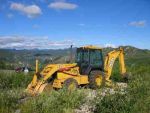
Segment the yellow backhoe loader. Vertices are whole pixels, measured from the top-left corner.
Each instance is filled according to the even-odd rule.
[[[103,59],[102,50],[102,48],[94,46],[85,46],[83,47],[77,48],[76,53],[76,63],[64,64],[48,64],[40,73],[38,70],[38,60],[36,60],[36,73],[35,73],[31,82],[28,86],[26,91],[32,95],[34,95],[39,94],[45,90],[50,90],[51,86],[58,89],[64,87],[68,89],[74,89],[78,87],[79,86],[83,86],[88,85],[89,87],[94,89],[101,86],[104,83],[108,84],[112,82],[111,81],[110,78],[114,62],[115,62],[116,58],[119,58],[120,66],[120,70],[122,77],[126,77],[126,70],[124,60],[124,52],[122,48],[119,48],[109,52],[105,58],[105,62]]]

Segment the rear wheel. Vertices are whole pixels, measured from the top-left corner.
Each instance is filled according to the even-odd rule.
[[[78,86],[78,82],[74,79],[73,78],[69,78],[65,80],[63,86],[63,88],[65,88],[70,91],[75,90],[76,90]]]
[[[104,81],[103,79],[103,75],[101,71],[91,71],[89,77],[89,87],[93,89],[94,89],[98,88],[102,86]]]

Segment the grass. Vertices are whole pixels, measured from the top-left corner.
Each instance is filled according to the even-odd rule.
[[[108,113],[112,113],[110,112],[119,113],[149,113],[150,111],[150,88],[149,90],[150,83],[150,79],[149,74],[145,74],[143,75],[135,75],[132,79],[132,83],[131,81],[128,85],[127,93],[124,95],[117,93],[119,94],[110,95],[106,96],[101,100],[96,100],[99,102],[96,104],[96,108],[95,113],[101,113],[99,112]]]
[[[12,113],[16,111],[17,110],[21,111],[21,113],[69,113],[73,112],[73,109],[77,107],[82,103],[84,102],[84,93],[80,91],[77,91],[69,92],[64,89],[57,91],[53,91],[49,93],[44,93],[39,96],[35,97],[32,97],[22,103],[20,103],[20,99],[23,95],[24,90],[27,86],[31,80],[32,76],[31,78],[30,74],[26,75],[23,74],[25,73],[16,74],[18,73],[12,73],[0,72],[0,113]]]
[[[73,109],[79,106],[84,101],[83,96],[84,96],[83,93],[79,92],[80,91],[68,92],[64,90],[61,90],[57,92],[55,91],[54,91],[49,94],[43,94],[38,97],[35,98],[31,100],[25,102],[21,107],[21,109],[22,113],[34,113],[32,112],[41,113],[73,113]]]
[[[32,78],[32,75],[31,77],[32,73],[28,74],[21,73],[9,72],[0,72],[0,89],[6,89],[21,88],[22,87],[23,88],[27,86],[27,83],[28,85],[31,80]]]
[[[129,63],[134,64],[134,66],[130,67],[128,67],[128,71],[131,74],[130,79],[128,84],[127,93],[123,95],[118,93],[119,94],[110,95],[106,96],[102,99],[99,99],[97,96],[98,100],[96,102],[96,106],[95,113],[101,113],[99,112],[106,113],[112,113],[110,112],[117,113],[149,113],[150,111],[150,66],[150,62],[148,62],[145,60],[144,59],[142,63],[139,63],[139,61],[130,61],[130,60],[126,62]],[[112,77],[115,81],[117,77],[115,76],[118,71],[118,70],[114,72],[114,77]]]
[[[18,101],[20,97],[21,97],[23,93],[25,88],[29,82],[30,82],[32,78],[30,74],[32,74],[32,73],[25,75],[27,74],[21,73],[17,73],[10,71],[0,71],[0,113],[10,113],[14,112],[14,110],[18,108],[19,104]]]
[[[18,89],[4,90],[1,89],[0,92],[0,113],[12,113],[17,109],[19,105],[18,101],[21,96],[21,92],[24,90]]]
[[[22,73],[19,74],[11,72],[0,72],[0,113],[11,113],[16,112],[16,110],[21,113],[73,113],[75,108],[77,108],[85,102],[85,94],[84,96],[85,91],[79,90],[72,92],[68,92],[65,90],[53,91],[48,94],[49,93],[44,93],[39,96],[32,98],[27,99],[27,100],[22,103],[20,103],[20,99],[23,93],[24,89],[25,89],[32,78],[32,73],[26,75]],[[129,77],[131,77],[128,84],[127,93],[123,95],[123,94],[116,93],[118,94],[108,95],[101,99],[97,96],[93,104],[95,104],[95,113],[145,113],[149,113],[150,111],[150,61],[146,59],[141,58],[137,59],[131,59],[127,59],[126,63],[127,65],[127,69],[131,76]],[[121,81],[121,77],[118,75],[119,71],[118,69],[118,65],[115,64],[115,65],[112,78],[114,81]]]

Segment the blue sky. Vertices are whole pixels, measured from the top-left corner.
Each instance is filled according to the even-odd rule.
[[[31,0],[0,0],[0,48],[27,48],[25,49],[38,48],[42,49],[49,48],[60,48],[69,47],[70,44],[74,44],[76,46],[88,45],[111,46],[115,47],[121,45],[131,45],[139,48],[150,49],[150,13],[150,0]]]

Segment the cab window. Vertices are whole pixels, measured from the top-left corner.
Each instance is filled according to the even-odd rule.
[[[100,50],[94,50],[90,51],[90,64],[97,66],[101,66],[102,64],[102,51]]]

